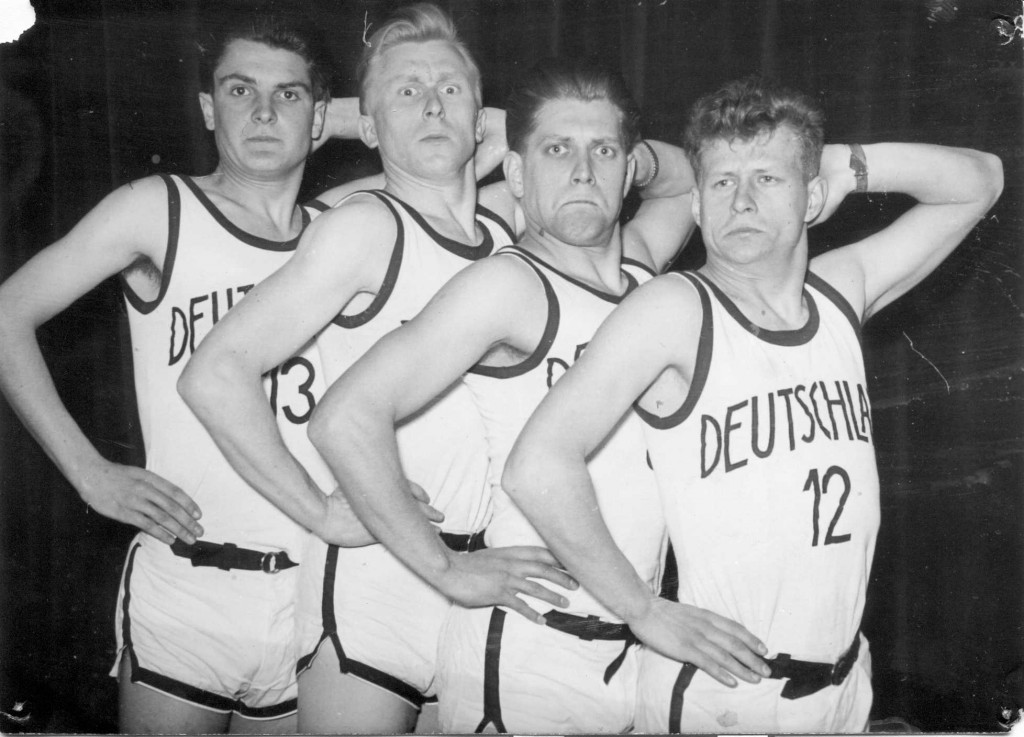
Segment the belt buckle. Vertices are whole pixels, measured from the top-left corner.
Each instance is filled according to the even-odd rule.
[[[829,681],[832,686],[837,686],[843,683],[852,667],[853,662],[852,655],[852,648],[841,656],[839,660],[832,666],[830,674]]]
[[[273,552],[266,552],[261,559],[260,567],[263,572],[270,574],[276,574],[280,572],[280,570],[277,566],[277,553]]]

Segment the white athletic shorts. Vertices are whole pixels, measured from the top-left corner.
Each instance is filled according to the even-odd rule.
[[[304,551],[297,606],[297,649],[300,654],[298,669],[300,673],[308,667],[327,640],[335,649],[342,672],[389,691],[417,708],[432,698],[435,675],[438,637],[451,605],[450,600],[426,583],[379,544],[356,548],[339,548],[312,537]]]
[[[641,650],[636,727],[637,732],[654,733],[739,733],[743,734],[802,733],[854,733],[867,731],[872,698],[870,655],[867,640],[861,635],[860,652],[846,679],[839,686],[828,686],[815,693],[795,699],[782,698],[781,693],[788,681],[776,679],[762,679],[758,685],[740,681],[735,688],[726,687],[702,671],[667,658],[647,648]]]
[[[441,731],[447,733],[493,732],[559,734],[629,731],[633,723],[638,669],[637,646],[625,647],[625,641],[582,640],[577,637],[527,620],[517,613],[488,608],[470,609],[454,606],[440,639],[437,689]],[[624,654],[620,665],[606,684],[604,678],[608,667]],[[489,638],[491,645],[491,661],[486,658]]]
[[[221,713],[233,712],[250,719],[276,719],[295,712],[297,694],[294,641],[294,606],[299,566],[273,574],[244,570],[222,570],[212,567],[193,567],[188,559],[175,556],[167,545],[141,533],[131,543],[124,568],[116,615],[117,657],[110,675],[117,676],[121,656],[130,658],[131,680],[191,704]]]

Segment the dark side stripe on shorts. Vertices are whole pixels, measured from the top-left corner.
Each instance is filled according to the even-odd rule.
[[[672,734],[681,734],[681,714],[684,702],[684,694],[697,670],[696,666],[689,663],[684,663],[674,684],[672,690],[669,713],[668,732]]]
[[[300,673],[308,668],[324,640],[330,639],[334,647],[339,663],[340,672],[355,677],[389,691],[418,709],[425,703],[435,701],[424,696],[417,688],[394,676],[367,664],[348,657],[341,643],[334,609],[336,576],[337,572],[339,552],[338,546],[329,545],[324,569],[323,592],[321,611],[323,632],[314,651],[299,659],[296,671]]]
[[[297,708],[297,699],[293,698],[277,704],[264,707],[250,707],[240,700],[217,694],[177,680],[140,666],[137,655],[132,644],[130,624],[130,583],[135,556],[141,544],[137,543],[132,548],[126,567],[124,583],[122,634],[124,648],[129,658],[131,673],[130,679],[132,683],[140,683],[172,696],[206,708],[224,712],[235,712],[244,717],[258,719],[270,719],[282,717],[295,712]]]
[[[501,643],[506,612],[496,607],[492,611],[489,624],[485,651],[483,697],[483,716],[474,733],[480,734],[491,723],[500,734],[508,732],[503,722],[500,699],[500,659]]]

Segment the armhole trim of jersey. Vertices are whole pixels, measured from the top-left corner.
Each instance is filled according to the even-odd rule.
[[[488,219],[496,223],[505,233],[508,238],[510,243],[515,243],[517,239],[512,228],[508,224],[502,217],[488,208],[478,203],[476,207],[477,215]]]
[[[332,324],[347,329],[359,327],[365,324],[378,314],[391,295],[397,282],[402,263],[404,251],[404,226],[402,218],[386,196],[375,190],[368,190],[364,193],[373,195],[386,205],[393,217],[396,225],[396,236],[387,271],[377,293],[365,310],[354,315],[347,315],[339,314],[332,320]]]
[[[653,277],[657,276],[657,273],[650,267],[642,262],[632,258],[624,257],[621,260],[622,266],[632,266],[641,270]]]
[[[669,429],[679,425],[689,417],[701,395],[707,382],[713,350],[714,326],[710,297],[707,291],[698,279],[690,273],[673,272],[691,282],[699,296],[703,313],[698,348],[693,375],[687,395],[683,403],[675,412],[663,417],[657,416],[641,408],[638,402],[634,403],[634,408],[641,419],[647,424],[656,429]]]
[[[180,193],[172,177],[166,174],[157,174],[167,187],[168,199],[168,237],[163,264],[160,269],[161,278],[159,291],[156,297],[151,301],[147,301],[141,298],[129,284],[124,269],[119,275],[126,301],[138,312],[144,315],[150,313],[158,307],[168,290],[175,262],[180,230],[181,210],[181,204]]]
[[[318,199],[314,198],[305,203],[305,207],[315,210],[321,213],[325,212],[331,208],[328,205]]]
[[[549,351],[556,335],[560,320],[560,306],[556,295],[549,281],[536,265],[531,262],[518,248],[510,247],[499,251],[496,255],[504,254],[519,258],[537,275],[544,289],[548,308],[548,315],[543,333],[537,347],[520,363],[509,366],[496,367],[476,364],[466,372],[497,379],[507,379],[522,375],[537,367]]]
[[[859,343],[861,343],[861,335],[862,321],[858,317],[855,310],[845,297],[834,287],[814,272],[813,272],[808,270],[804,281],[819,292],[836,306],[849,321]]]

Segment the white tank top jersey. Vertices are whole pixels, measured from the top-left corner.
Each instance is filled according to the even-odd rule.
[[[532,267],[545,288],[548,306],[548,321],[537,349],[517,365],[502,368],[475,366],[463,379],[472,391],[486,426],[491,462],[489,476],[495,513],[485,536],[488,547],[547,544],[501,487],[501,477],[509,453],[523,426],[557,380],[575,363],[607,316],[631,290],[654,275],[639,262],[624,260],[622,271],[629,284],[624,295],[607,294],[566,275],[526,250],[515,247],[502,250],[500,256],[520,258]],[[588,463],[601,513],[615,541],[640,575],[653,589],[659,574],[665,528],[655,480],[647,462],[643,435],[638,418],[631,410]],[[543,582],[569,600],[570,604],[561,611],[583,615],[595,615],[607,621],[619,621],[584,588],[571,591]],[[552,606],[531,597],[522,597],[538,611],[548,611]]]
[[[640,411],[679,569],[679,601],[705,608],[739,622],[767,645],[771,655],[788,652],[794,659],[833,663],[850,647],[860,626],[879,519],[879,483],[872,437],[871,414],[860,342],[860,320],[846,299],[819,277],[808,272],[803,296],[810,315],[802,329],[775,332],[754,326],[719,288],[700,274],[673,274],[692,283],[700,295],[704,316],[694,374],[688,397],[676,412],[662,418]]]
[[[396,221],[397,233],[390,263],[384,280],[376,296],[362,295],[353,300],[317,339],[328,385],[333,382],[383,336],[416,316],[443,285],[462,269],[514,240],[513,232],[500,217],[478,204],[475,218],[482,241],[477,247],[464,245],[439,234],[417,211],[389,193],[377,190],[352,195],[377,197],[389,210]],[[487,454],[481,418],[466,388],[457,382],[443,396],[399,426],[396,433],[401,463],[407,478],[420,485],[428,493],[432,505],[446,515],[441,527],[446,532],[461,534],[477,532],[486,525],[490,515],[490,504],[486,489]]]
[[[196,183],[189,178],[161,175],[168,188],[169,232],[158,297],[149,302],[138,295],[122,276],[132,343],[135,386],[146,455],[146,468],[180,487],[201,506],[205,541],[269,550],[285,550],[293,560],[298,560],[306,532],[239,477],[177,392],[176,383],[189,358],[209,331],[251,288],[283,265],[294,251],[300,237],[284,242],[269,241],[241,230],[223,215]],[[306,424],[325,387],[313,344],[266,375],[263,383],[286,445],[314,478],[330,488],[330,472],[306,437]],[[319,212],[303,207],[303,227]]]

